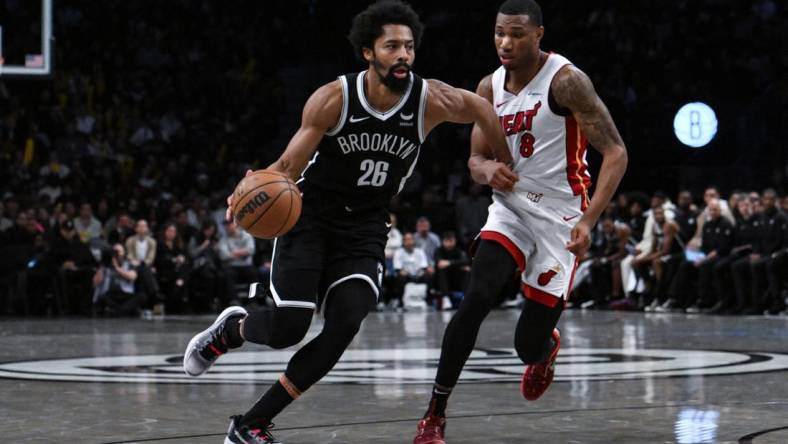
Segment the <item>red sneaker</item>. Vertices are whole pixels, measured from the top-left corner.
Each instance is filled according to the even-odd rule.
[[[560,332],[556,327],[552,334],[555,344],[554,348],[546,361],[539,363],[528,365],[525,370],[522,378],[521,387],[521,392],[524,398],[531,401],[537,400],[547,389],[553,380],[554,374],[555,363],[560,346]]]
[[[430,415],[420,421],[417,427],[417,434],[412,444],[445,444],[444,438],[444,434],[446,423],[445,417],[433,415]]]

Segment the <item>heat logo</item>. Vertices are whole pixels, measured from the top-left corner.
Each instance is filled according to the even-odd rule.
[[[502,128],[507,136],[523,133],[520,139],[520,144],[519,151],[521,156],[525,158],[530,158],[534,151],[535,137],[532,133],[533,120],[542,105],[540,101],[535,104],[533,108],[525,111],[521,111],[514,114],[508,114],[499,117]]]

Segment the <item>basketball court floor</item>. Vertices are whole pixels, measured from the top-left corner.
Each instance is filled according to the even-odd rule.
[[[788,317],[727,317],[611,312],[566,311],[561,322],[563,341],[554,384],[540,400],[528,403],[518,393],[522,367],[512,349],[512,332],[518,311],[494,311],[485,324],[475,351],[450,402],[447,443],[788,443]],[[210,317],[169,317],[153,320],[131,319],[0,320],[0,443],[222,443],[229,415],[244,412],[283,370],[293,350],[275,351],[248,345],[223,357],[209,373],[198,379],[187,378],[181,371],[181,354],[191,335],[212,322]],[[451,312],[373,313],[335,370],[276,419],[276,436],[288,444],[327,443],[409,443],[426,404],[437,361],[443,331]],[[322,321],[316,317],[310,337],[319,330]]]

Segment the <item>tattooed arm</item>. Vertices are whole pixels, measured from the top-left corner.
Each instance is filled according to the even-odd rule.
[[[581,257],[590,246],[590,231],[611,199],[626,169],[627,161],[627,151],[607,108],[595,92],[592,82],[585,73],[571,65],[567,65],[556,74],[551,85],[553,95],[559,105],[570,110],[581,130],[593,147],[602,154],[603,160],[594,195],[587,210],[572,231],[572,240],[567,243],[567,249]]]

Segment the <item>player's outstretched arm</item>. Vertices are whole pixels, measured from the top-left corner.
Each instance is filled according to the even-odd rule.
[[[624,144],[608,110],[595,91],[592,83],[586,74],[572,65],[568,65],[560,70],[553,79],[551,89],[558,105],[569,109],[579,125],[580,129],[594,148],[602,154],[603,160],[594,195],[586,211],[572,233],[572,241],[567,245],[568,249],[577,255],[586,251],[590,245],[590,231],[613,196],[625,172],[627,163],[627,153]]]
[[[427,132],[439,124],[446,121],[457,123],[474,123],[478,125],[485,137],[495,159],[505,164],[511,164],[512,158],[503,131],[500,126],[498,118],[491,104],[483,98],[469,91],[452,87],[440,81],[432,79],[429,82],[429,90],[425,115],[425,128]]]
[[[302,122],[300,127],[291,139],[282,155],[266,169],[278,171],[287,175],[294,181],[298,179],[316,150],[325,133],[337,125],[342,109],[343,104],[342,87],[340,81],[336,80],[317,89],[306,102],[302,114]],[[234,193],[231,193],[227,200],[226,220],[232,220],[232,201]],[[252,174],[251,169],[246,175]]]
[[[472,178],[478,183],[489,186],[499,191],[511,191],[518,177],[507,164],[496,160],[494,155],[488,144],[480,127],[477,123],[473,128],[471,135],[471,150],[468,165]],[[481,80],[475,93],[491,104],[493,103],[492,75],[488,75]]]

